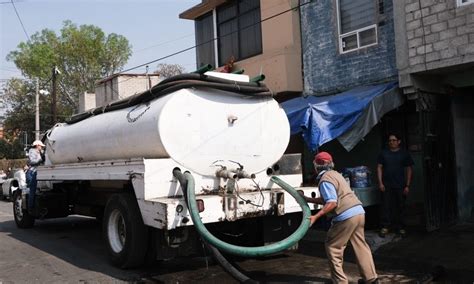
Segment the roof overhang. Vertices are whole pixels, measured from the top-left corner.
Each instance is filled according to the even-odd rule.
[[[210,11],[211,11],[218,6],[228,1],[226,0],[204,0],[199,4],[198,4],[187,10],[179,14],[179,18],[184,19],[194,20]]]

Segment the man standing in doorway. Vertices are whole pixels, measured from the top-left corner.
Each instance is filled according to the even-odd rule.
[[[321,197],[316,198],[304,197],[307,202],[319,204],[323,204],[323,208],[310,218],[311,225],[315,223],[321,216],[328,215],[331,219],[331,226],[328,231],[325,243],[326,253],[328,257],[329,261],[332,279],[334,283],[348,283],[348,280],[343,270],[343,265],[344,251],[349,241],[351,242],[356,258],[359,270],[362,278],[358,283],[378,283],[374,262],[370,248],[365,240],[364,226],[365,224],[365,212],[359,200],[351,189],[349,185],[341,174],[334,170],[334,165],[332,157],[328,152],[320,152],[315,157],[313,163],[317,175],[318,185]]]
[[[405,200],[409,192],[412,179],[412,167],[414,163],[412,158],[408,152],[400,148],[401,141],[399,136],[391,133],[388,137],[388,149],[383,150],[378,157],[377,173],[379,188],[382,194],[382,201],[383,203],[381,221],[382,225],[379,235],[383,238],[389,231],[390,226],[403,237],[407,234],[403,226],[403,217]]]

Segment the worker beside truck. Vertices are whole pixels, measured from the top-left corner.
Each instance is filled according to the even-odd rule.
[[[377,275],[371,251],[365,239],[364,227],[365,223],[365,212],[359,200],[351,189],[349,185],[341,174],[334,170],[334,163],[331,155],[326,152],[319,152],[315,157],[313,163],[317,175],[318,187],[322,197],[314,198],[305,197],[306,201],[311,203],[322,204],[323,208],[309,218],[312,225],[320,218],[325,215],[331,218],[331,226],[328,231],[325,243],[326,253],[328,257],[331,272],[331,276],[334,283],[348,283],[348,280],[343,270],[343,261],[344,251],[350,241],[354,250],[360,274],[363,278],[361,282],[366,283],[377,283]]]
[[[45,146],[43,142],[39,140],[35,140],[32,144],[33,147],[29,150],[28,155],[27,164],[29,167],[26,173],[26,182],[29,189],[32,194],[29,194],[28,201],[28,209],[31,214],[34,210],[35,197],[35,193],[37,188],[37,168],[40,164],[44,163],[44,148]]]

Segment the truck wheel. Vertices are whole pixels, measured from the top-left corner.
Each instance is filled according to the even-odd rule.
[[[13,195],[13,209],[14,217],[17,227],[22,228],[30,228],[34,226],[35,218],[28,213],[28,210],[23,209],[22,206],[23,201],[22,198],[21,194],[21,190],[16,190]]]
[[[14,191],[12,191],[12,186],[10,186],[9,191],[8,198],[11,202],[13,199],[13,192],[16,192],[16,190],[20,189],[19,188],[15,188]]]
[[[113,264],[121,268],[129,268],[139,266],[143,264],[147,250],[148,239],[148,232],[147,228],[144,224],[141,215],[136,199],[132,194],[114,194],[108,201],[105,208],[103,224],[103,236],[107,246],[110,259]]]

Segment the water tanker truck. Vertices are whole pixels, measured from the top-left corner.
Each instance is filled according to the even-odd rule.
[[[37,169],[38,187],[36,193],[16,191],[13,206],[16,225],[21,228],[32,227],[36,219],[57,218],[75,214],[94,217],[102,222],[103,237],[112,263],[123,268],[138,266],[151,259],[162,259],[201,252],[203,241],[222,252],[246,256],[260,256],[277,253],[295,246],[309,228],[310,211],[300,194],[311,195],[317,192],[316,188],[302,187],[301,159],[299,154],[284,155],[291,134],[286,114],[261,82],[251,82],[246,75],[205,72],[179,75],[165,80],[146,91],[125,99],[71,117],[68,122],[57,124],[45,134],[45,163]],[[27,211],[27,194],[36,194],[34,211]]]

